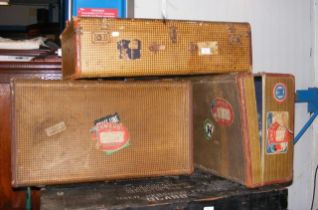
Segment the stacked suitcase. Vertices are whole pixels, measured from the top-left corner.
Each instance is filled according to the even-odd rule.
[[[52,81],[40,80],[15,80],[11,83],[13,104],[13,139],[12,162],[13,170],[12,183],[14,187],[32,186],[125,179],[171,175],[187,175],[192,173],[194,166],[240,183],[250,188],[275,183],[288,182],[292,180],[294,100],[294,79],[292,75],[272,74],[252,75],[251,57],[251,33],[249,25],[245,23],[231,23],[93,18],[74,18],[61,35],[63,55],[63,80]]]
[[[292,160],[293,154],[294,106],[294,80],[291,75],[275,74],[261,74],[253,76],[250,74],[241,74],[224,75],[205,77],[200,77],[193,79],[194,116],[194,160],[198,167],[216,174],[238,182],[252,188],[269,184],[289,182],[292,180],[293,164]]]

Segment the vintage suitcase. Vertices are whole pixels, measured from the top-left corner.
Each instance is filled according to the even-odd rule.
[[[0,62],[0,122],[1,126],[0,133],[0,210],[24,210],[26,207],[26,189],[13,189],[11,185],[11,138],[12,140],[11,131],[12,127],[11,118],[11,113],[10,80],[13,78],[17,78],[38,77],[44,79],[61,79],[61,62]],[[39,190],[32,190],[32,209],[36,210],[40,209],[40,195]]]
[[[102,180],[122,179],[166,175],[190,174],[193,170],[192,143],[192,92],[191,83],[184,81],[154,81],[150,82],[142,81],[52,81],[30,80],[15,80],[12,84],[14,136],[12,155],[13,177],[12,183],[14,187],[97,181]]]
[[[112,77],[135,76],[162,75],[174,75],[235,72],[247,72],[251,71],[252,60],[251,51],[251,31],[248,23],[199,22],[168,20],[124,19],[88,18],[75,18],[68,25],[61,36],[63,59],[63,77],[67,79],[72,79],[94,77]]]
[[[197,166],[250,187],[256,187],[276,183],[288,182],[292,180],[293,166],[293,141],[294,119],[294,79],[292,75],[274,74],[261,74],[254,77],[248,73],[215,76],[198,77],[193,80],[194,114],[194,159]]]

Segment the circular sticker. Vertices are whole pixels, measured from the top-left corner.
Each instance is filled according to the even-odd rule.
[[[204,121],[204,125],[203,127],[205,135],[205,136],[208,140],[212,138],[212,135],[214,131],[214,125],[211,120],[207,119]]]
[[[273,91],[273,95],[274,99],[278,102],[282,102],[286,100],[287,96],[287,88],[285,84],[280,82],[274,85]]]
[[[107,123],[101,124],[101,126],[97,126],[98,134],[97,139],[100,146],[101,150],[106,151],[112,151],[120,149],[122,147],[128,142],[129,138],[127,130],[121,123],[112,123],[111,122]]]
[[[217,123],[220,125],[229,126],[233,123],[234,119],[234,113],[231,104],[224,99],[220,98],[216,98],[216,99],[212,101],[211,106],[211,112],[212,116],[216,123]]]

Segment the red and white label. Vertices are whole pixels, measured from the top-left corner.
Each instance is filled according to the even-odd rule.
[[[268,138],[269,144],[271,144],[287,142],[290,140],[291,136],[291,135],[288,129],[280,125],[279,123],[275,122],[275,123],[271,125],[272,126],[268,128]]]
[[[118,11],[117,9],[113,9],[97,8],[79,8],[77,13],[79,17],[104,17],[113,18],[118,17]]]
[[[267,154],[275,154],[286,153],[288,150],[288,146],[289,142],[293,139],[293,131],[289,129],[289,113],[286,111],[272,111],[267,113],[266,124],[266,148]]]
[[[120,123],[105,122],[103,123],[97,123],[96,128],[97,140],[101,150],[105,151],[109,151],[116,150],[122,147],[129,141],[129,137],[127,129]]]
[[[233,123],[234,119],[234,114],[233,109],[230,103],[226,101],[227,100],[220,98],[218,98],[213,101],[211,109],[211,113],[213,117],[216,122],[217,123],[221,125],[229,126]]]

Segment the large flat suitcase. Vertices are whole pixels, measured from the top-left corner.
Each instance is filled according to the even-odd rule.
[[[11,118],[11,113],[10,80],[13,78],[18,78],[37,77],[45,79],[61,79],[61,62],[0,62],[0,127],[1,125],[0,134],[0,210],[24,210],[26,206],[26,193],[25,189],[13,189],[11,185],[11,142],[12,138],[11,131],[12,127]],[[38,189],[32,189],[32,210],[40,210],[40,194]]]
[[[86,18],[75,18],[68,25],[61,36],[63,59],[63,78],[72,79],[92,77],[114,77],[133,76],[166,75],[200,74],[209,73],[242,72],[247,72],[251,71],[251,32],[249,24],[242,23],[205,22],[166,20],[126,19]]]
[[[189,82],[167,81],[138,82],[108,81],[52,81],[30,80],[16,80],[12,83],[14,139],[12,149],[12,163],[13,177],[12,183],[14,187],[97,181],[103,180],[122,179],[168,175],[190,174],[193,170],[192,143],[192,90]]]
[[[199,77],[193,80],[194,114],[194,154],[195,164],[199,167],[219,175],[238,182],[249,187],[255,187],[269,184],[287,182],[292,181],[293,165],[293,141],[294,119],[294,79],[292,75],[272,74],[261,74],[254,77],[250,74],[243,73],[218,76]]]

